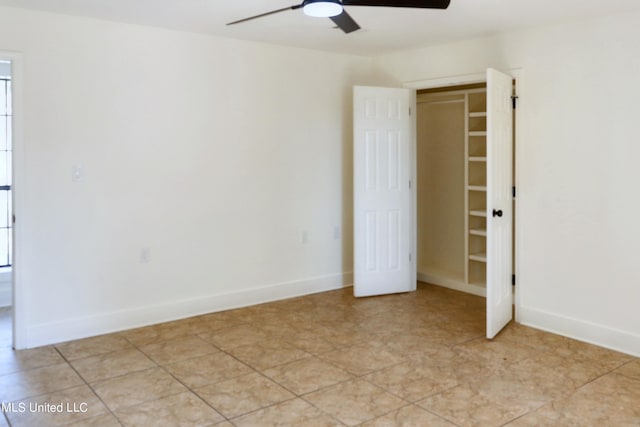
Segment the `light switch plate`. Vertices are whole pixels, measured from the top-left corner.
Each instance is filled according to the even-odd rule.
[[[79,165],[73,165],[72,168],[72,181],[75,182],[83,182],[84,180],[84,170],[83,166]]]

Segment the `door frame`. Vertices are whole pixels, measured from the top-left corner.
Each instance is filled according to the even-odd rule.
[[[23,92],[23,55],[19,52],[0,50],[0,60],[11,61],[12,99],[12,200],[13,215],[20,220],[13,223],[12,293],[12,331],[13,349],[26,349],[27,341],[25,323],[25,297],[27,290],[22,279],[24,252],[24,231],[22,225],[25,202],[24,194],[22,190],[25,185],[25,153],[23,137],[23,131],[24,127],[23,116],[24,109],[23,104],[24,97]]]
[[[521,197],[519,189],[519,177],[520,169],[518,165],[522,164],[520,147],[522,143],[522,109],[527,105],[522,102],[524,85],[522,84],[524,69],[520,67],[508,69],[497,69],[511,75],[515,80],[515,92],[518,98],[514,116],[515,125],[514,140],[514,169],[513,184],[518,191],[515,198],[514,209],[514,273],[519,272],[521,247],[520,230],[523,222],[519,207]],[[408,81],[403,84],[404,88],[413,89],[415,94],[418,90],[442,88],[469,84],[486,83],[487,79],[486,69],[484,72],[462,75],[448,76],[436,78]],[[515,317],[516,322],[520,322],[520,314],[522,305],[521,296],[523,287],[525,283],[521,274],[518,274],[514,291]],[[416,114],[412,115],[413,136],[412,141],[412,150],[415,154],[417,148],[417,110],[414,97],[414,103],[412,107]],[[417,214],[415,213],[412,225],[413,229],[414,248],[417,241]],[[417,183],[417,165],[414,161],[412,171],[412,181]],[[412,212],[417,212],[417,192],[414,192]]]

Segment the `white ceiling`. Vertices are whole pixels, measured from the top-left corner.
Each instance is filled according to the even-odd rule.
[[[225,26],[227,22],[296,4],[296,0],[0,0],[0,5],[43,10],[121,22],[154,26],[241,39],[261,41],[284,45],[369,56],[377,55],[396,50],[429,45],[494,34],[534,26],[539,26],[640,9],[640,0],[452,0],[448,10],[439,10],[361,7],[348,7],[347,11],[363,28],[351,34],[345,34],[334,26],[328,18],[313,18],[305,16],[301,10],[291,10],[233,26]]]

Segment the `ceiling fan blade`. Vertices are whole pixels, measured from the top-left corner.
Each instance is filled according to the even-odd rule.
[[[371,6],[392,7],[415,8],[447,9],[450,3],[450,0],[396,0],[398,1],[390,0],[343,0],[342,2],[343,6]]]
[[[344,9],[341,14],[329,18],[344,32],[348,34],[361,28]]]
[[[257,15],[246,18],[231,22],[226,24],[227,26],[236,24],[263,17],[266,16],[278,13],[289,10],[293,10],[301,8],[303,6],[300,4],[292,6],[275,10]]]

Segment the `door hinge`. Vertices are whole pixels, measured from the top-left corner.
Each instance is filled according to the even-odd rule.
[[[511,95],[512,105],[513,109],[516,109],[517,103],[517,101],[519,97],[517,95],[513,95],[512,97]]]
[[[412,110],[410,106],[409,108],[409,116],[413,115],[412,114]]]
[[[515,198],[516,196],[516,188],[514,185],[512,188],[512,197]]]
[[[412,182],[413,181],[409,180],[409,189],[413,188],[412,187]]]
[[[409,253],[409,261],[412,262],[412,255],[413,254]]]
[[[512,275],[511,281],[513,286],[517,285],[516,284],[516,276],[517,275],[513,274]]]
[[[14,213],[12,216],[12,222],[15,223],[16,221],[16,217]]]

